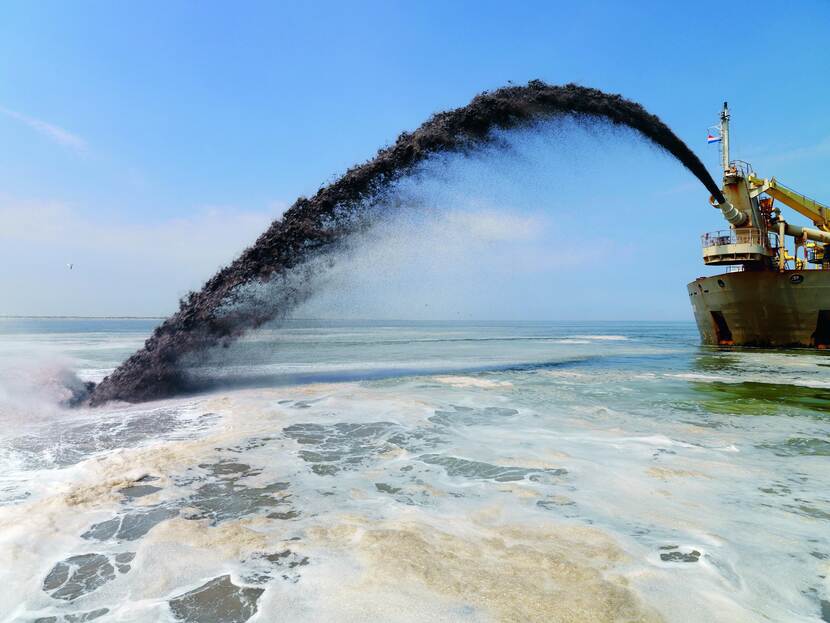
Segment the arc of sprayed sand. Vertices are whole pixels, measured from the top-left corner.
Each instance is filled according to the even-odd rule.
[[[631,128],[653,144],[674,156],[703,183],[718,201],[724,200],[720,190],[696,155],[658,117],[646,111],[641,105],[617,95],[573,84],[559,86],[533,81],[524,86],[510,86],[477,95],[468,105],[434,115],[414,132],[401,134],[394,144],[379,151],[375,158],[348,170],[342,177],[317,192],[312,198],[300,198],[231,264],[218,271],[198,293],[194,292],[181,301],[179,310],[158,326],[143,347],[89,392],[88,402],[94,406],[114,399],[136,402],[169,396],[186,388],[186,379],[179,366],[182,357],[232,340],[241,334],[287,312],[311,294],[295,281],[279,285],[289,272],[366,224],[372,217],[366,201],[381,194],[388,185],[407,174],[431,155],[476,148],[491,138],[493,130],[517,128],[554,117],[569,116]],[[267,281],[278,283],[271,300],[245,304],[245,284]]]

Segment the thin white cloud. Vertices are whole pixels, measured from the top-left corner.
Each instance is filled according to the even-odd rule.
[[[797,155],[804,157],[811,157],[830,154],[830,137],[826,137],[812,146],[807,148]]]
[[[87,145],[86,141],[82,138],[60,127],[6,108],[0,107],[0,112],[13,119],[28,126],[53,141],[65,147],[78,151],[82,151],[86,149]]]
[[[208,207],[188,216],[152,222],[132,223],[97,218],[65,203],[21,200],[0,195],[0,292],[12,293],[0,301],[0,314],[159,315],[164,315],[174,309],[178,298],[191,289],[197,289],[221,266],[231,261],[285,210],[277,201],[262,210],[244,210],[223,206]]]
[[[779,151],[763,159],[767,163],[779,163],[788,162],[827,156],[830,154],[830,137],[825,137],[819,141],[810,145],[802,146],[787,150]]]

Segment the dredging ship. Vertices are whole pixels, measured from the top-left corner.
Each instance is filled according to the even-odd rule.
[[[703,344],[744,346],[830,348],[830,208],[783,185],[774,178],[760,178],[747,162],[729,159],[729,109],[724,102],[719,129],[720,135],[711,139],[720,140],[724,201],[718,203],[711,197],[709,203],[720,209],[731,228],[704,234],[701,239],[704,264],[708,266],[726,266],[726,273],[698,278],[686,286]],[[810,219],[815,227],[803,227],[786,221],[775,201]]]

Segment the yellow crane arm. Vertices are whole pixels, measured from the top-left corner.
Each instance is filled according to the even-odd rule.
[[[776,199],[810,219],[821,230],[830,232],[830,208],[777,182],[774,177],[769,179],[762,179],[750,174],[748,180],[750,185],[753,189],[752,196],[757,196],[761,193],[765,193]]]

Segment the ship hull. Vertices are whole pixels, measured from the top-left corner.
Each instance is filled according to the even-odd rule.
[[[778,271],[757,272],[745,271],[698,278],[686,286],[702,342],[711,345],[830,348],[830,270]]]

